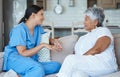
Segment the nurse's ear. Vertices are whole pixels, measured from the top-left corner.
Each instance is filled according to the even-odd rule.
[[[31,20],[35,19],[36,15],[35,17],[36,14],[34,13],[33,12],[29,18],[29,19],[33,19]]]
[[[32,13],[30,17],[29,16],[29,20],[33,21],[31,22],[36,22],[38,19],[38,17],[36,13]]]
[[[31,18],[35,18],[36,14],[34,13],[32,13],[30,17]]]

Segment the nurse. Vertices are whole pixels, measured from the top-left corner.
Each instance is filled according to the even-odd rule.
[[[80,37],[76,44],[74,48],[75,48],[75,53],[74,55],[70,55],[66,57],[60,70],[58,74],[56,75],[59,77],[101,77],[103,75],[111,73],[117,71],[117,65],[115,56],[114,51],[114,42],[113,37],[111,33],[108,28],[104,27],[103,27],[102,23],[103,23],[105,17],[103,9],[98,7],[91,7],[93,8],[88,8],[85,12],[84,28],[89,32],[87,34]]]
[[[15,27],[14,27],[10,33],[10,39],[9,44],[5,47],[4,54],[4,65],[3,70],[5,70],[7,71],[11,69],[15,71],[21,77],[44,77],[46,75],[56,73],[58,72],[61,66],[58,62],[38,62],[38,57],[37,52],[43,48],[45,47],[51,50],[58,50],[60,51],[62,47],[61,46],[59,42],[60,41],[54,40],[56,39],[51,39],[51,41],[52,45],[51,45],[44,43],[40,43],[41,39],[41,35],[45,33],[41,25],[44,19],[44,15],[43,8],[40,7],[35,5],[31,5],[33,6],[29,7],[26,9],[24,17],[22,18],[19,24]]]

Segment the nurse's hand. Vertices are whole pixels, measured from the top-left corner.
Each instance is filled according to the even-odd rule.
[[[41,48],[47,48],[51,50],[53,50],[52,45],[50,45],[46,43],[41,43],[43,44],[39,44],[43,47]]]
[[[54,45],[56,47],[55,50],[57,47],[57,51],[61,51],[62,49],[61,43],[60,43],[59,39],[54,39],[50,38],[50,40],[49,40],[51,45]],[[54,47],[53,46],[53,48],[54,48]]]
[[[52,46],[52,51],[58,51],[58,52],[62,51],[62,48],[58,47],[55,45]]]
[[[43,43],[41,44],[42,48],[47,48],[53,51],[61,51],[63,49],[57,45],[50,45],[46,43]]]

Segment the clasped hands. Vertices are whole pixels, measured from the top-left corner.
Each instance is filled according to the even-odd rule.
[[[62,47],[60,41],[57,39],[50,39],[50,44],[42,43],[43,46],[53,51],[62,51]]]
[[[55,51],[62,51],[62,47],[60,41],[58,39],[54,39],[53,44],[51,46],[52,50]]]

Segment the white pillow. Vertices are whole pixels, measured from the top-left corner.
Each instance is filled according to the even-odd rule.
[[[50,60],[50,50],[46,48],[42,48],[44,49],[41,49],[38,53],[39,58],[38,59],[39,62],[49,62]],[[49,44],[49,42],[50,32],[46,32],[48,33],[43,34],[41,38],[41,43],[45,43]]]

